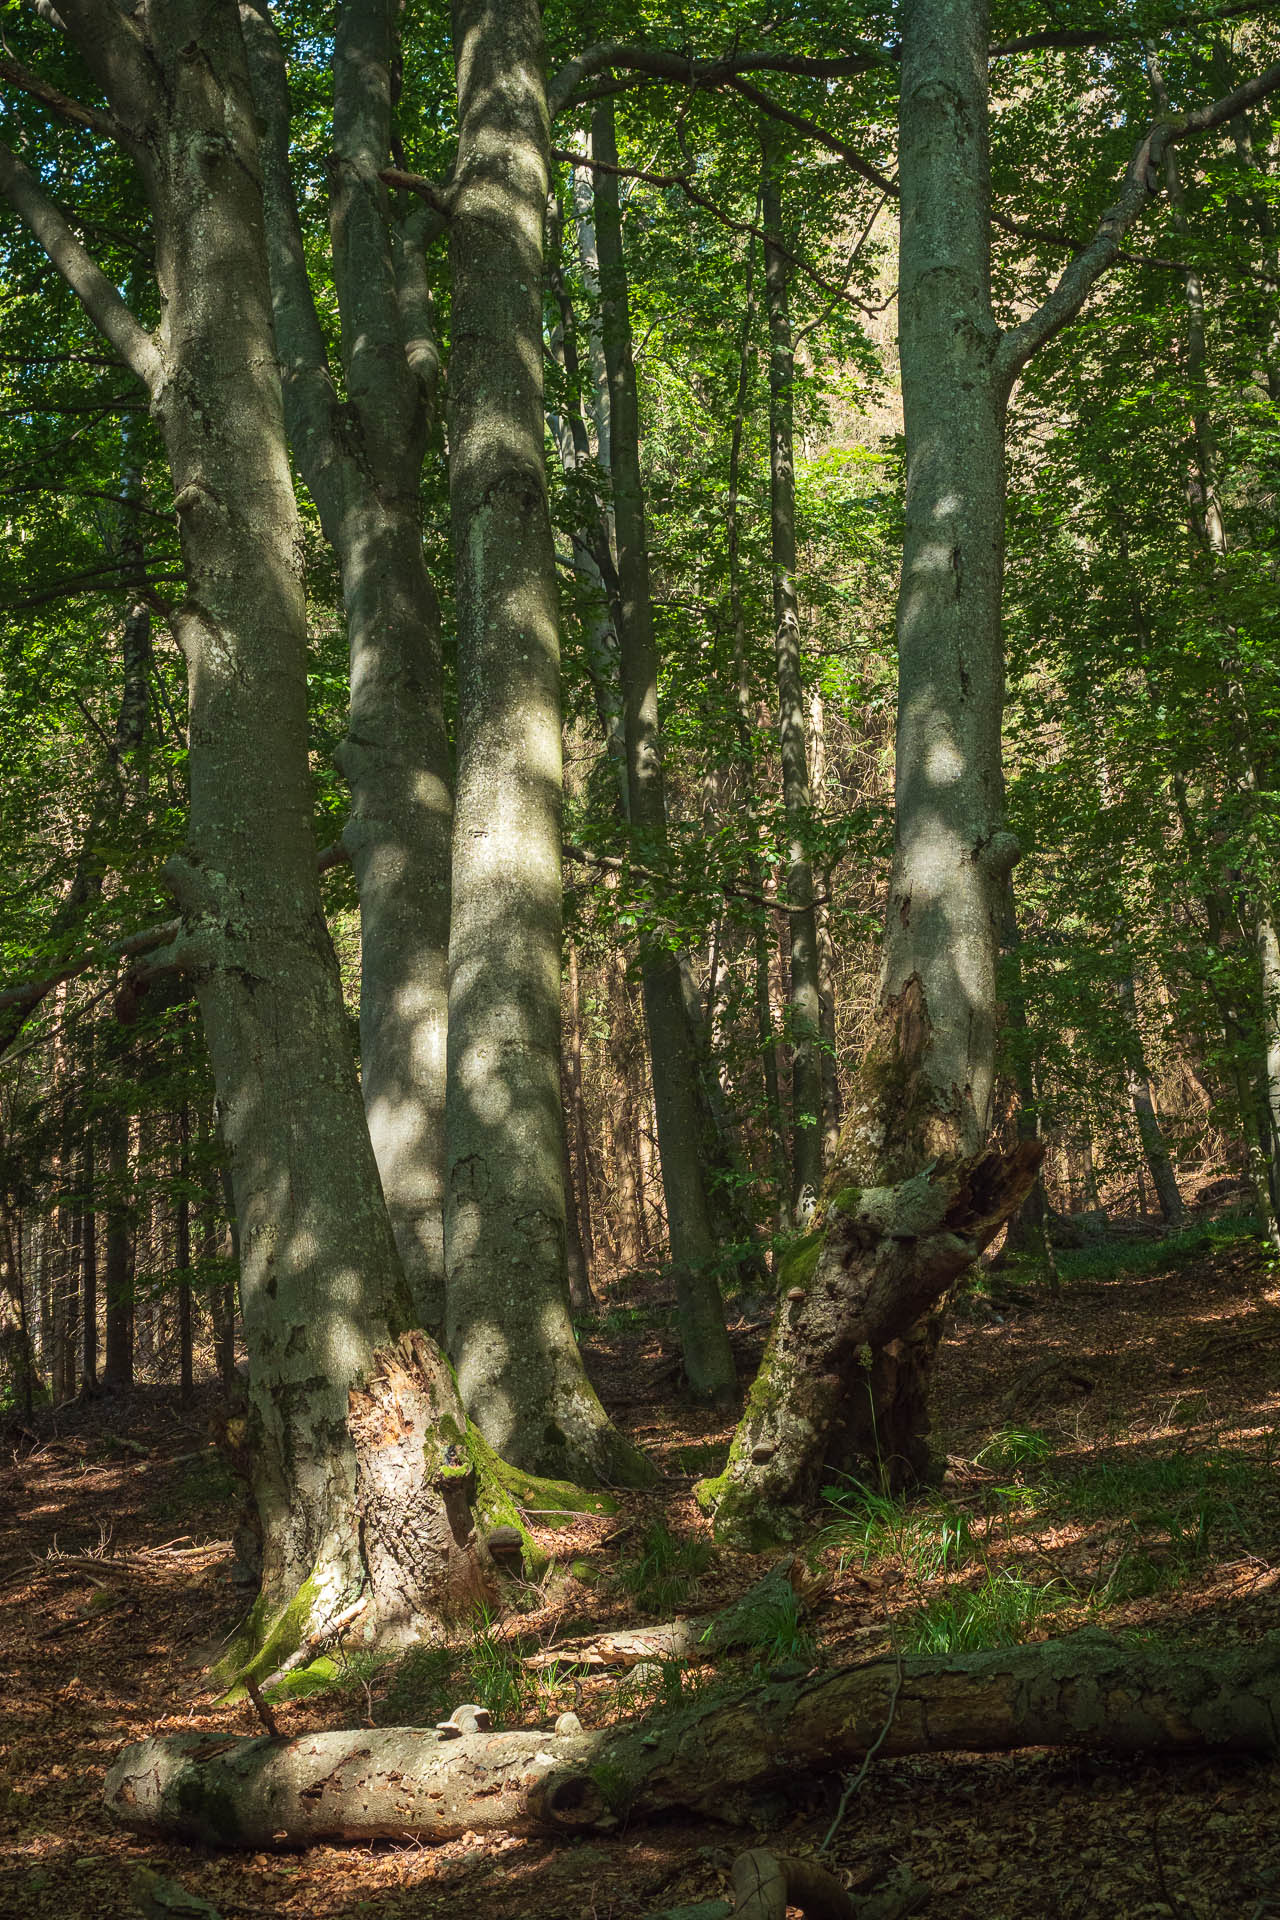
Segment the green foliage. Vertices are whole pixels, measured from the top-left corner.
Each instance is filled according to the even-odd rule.
[[[500,1635],[484,1616],[468,1641],[413,1648],[394,1665],[377,1717],[386,1724],[435,1725],[444,1720],[464,1701],[487,1707],[497,1728],[510,1728],[553,1711],[558,1669],[535,1670],[524,1667],[520,1645]]]
[[[886,1495],[851,1477],[838,1485],[823,1487],[823,1499],[839,1516],[824,1527],[818,1537],[819,1546],[839,1548],[842,1566],[857,1559],[864,1568],[878,1560],[894,1560],[921,1582],[961,1567],[975,1554],[976,1546],[968,1515],[929,1495],[913,1502]]]
[[[1035,1466],[1047,1459],[1052,1451],[1051,1444],[1045,1436],[1030,1429],[1008,1426],[998,1431],[974,1456],[977,1463],[1000,1471],[1008,1469]]]
[[[977,1588],[952,1587],[928,1600],[910,1620],[900,1641],[901,1653],[948,1655],[1015,1645],[1035,1632],[1054,1610],[1071,1603],[1075,1597],[1063,1583],[1054,1580],[1039,1586],[1012,1570],[987,1571]]]
[[[727,1614],[714,1621],[703,1637],[710,1647],[718,1645],[744,1650],[754,1656],[757,1671],[788,1661],[810,1662],[816,1651],[816,1641],[811,1626],[805,1621],[802,1601],[785,1576],[748,1591]]]
[[[666,1616],[686,1606],[698,1582],[712,1564],[714,1550],[708,1540],[695,1536],[677,1537],[662,1521],[646,1528],[637,1553],[620,1561],[616,1578],[640,1612]]]

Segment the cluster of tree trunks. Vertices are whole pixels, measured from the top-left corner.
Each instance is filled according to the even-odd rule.
[[[110,1811],[129,1828],[223,1847],[261,1849],[339,1839],[415,1838],[440,1842],[470,1831],[577,1833],[679,1810],[728,1821],[741,1817],[744,1794],[855,1765],[873,1749],[887,1757],[944,1751],[988,1752],[1049,1745],[1126,1753],[1203,1750],[1273,1756],[1280,1745],[1280,1636],[1231,1652],[1126,1647],[1102,1635],[1084,1633],[1064,1640],[952,1658],[881,1659],[796,1681],[719,1693],[670,1718],[589,1733],[475,1732],[444,1740],[436,1729],[405,1727],[317,1733],[282,1740],[192,1733],[150,1738],[125,1749],[108,1773],[105,1792]]]

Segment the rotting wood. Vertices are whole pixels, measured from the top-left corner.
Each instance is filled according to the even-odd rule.
[[[127,1747],[109,1771],[105,1790],[108,1809],[129,1828],[225,1847],[260,1849],[338,1839],[416,1838],[430,1843],[482,1831],[575,1833],[680,1809],[722,1819],[746,1792],[834,1771],[865,1756],[892,1719],[880,1750],[887,1757],[938,1751],[1003,1751],[1030,1746],[1086,1747],[1116,1753],[1210,1750],[1268,1757],[1280,1751],[1280,1634],[1235,1651],[1133,1647],[1087,1632],[1042,1644],[948,1658],[880,1659],[807,1678],[726,1690],[668,1717],[582,1734],[478,1731],[443,1743],[434,1728],[381,1728],[308,1734],[285,1742],[204,1732],[152,1738]]]

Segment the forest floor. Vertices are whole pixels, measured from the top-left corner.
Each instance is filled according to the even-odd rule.
[[[831,1583],[810,1612],[766,1612],[739,1670],[802,1671],[892,1648],[949,1650],[1101,1626],[1118,1633],[1217,1643],[1248,1641],[1280,1626],[1280,1274],[1256,1242],[1192,1235],[1159,1247],[1136,1240],[1065,1258],[1061,1292],[1018,1279],[1024,1299],[975,1294],[953,1315],[940,1359],[935,1436],[951,1464],[937,1495],[899,1506],[835,1488],[807,1551]],[[159,1388],[61,1411],[7,1437],[0,1455],[0,1910],[6,1920],[111,1920],[136,1913],[129,1886],[145,1863],[234,1920],[270,1914],[308,1919],[627,1920],[722,1893],[734,1854],[748,1844],[816,1852],[831,1824],[841,1780],[812,1783],[789,1798],[725,1805],[726,1825],[676,1820],[570,1842],[502,1836],[243,1857],[139,1841],[112,1828],[100,1803],[104,1769],[122,1744],[169,1726],[257,1731],[252,1706],[218,1707],[201,1670],[246,1603],[230,1580],[233,1491],[212,1436],[215,1389],[186,1414]],[[853,1885],[901,1862],[929,1887],[924,1920],[1091,1920],[1091,1916],[1280,1917],[1280,1767],[1207,1757],[1138,1762],[1037,1750],[987,1758],[953,1755],[872,1763],[823,1857]],[[489,1703],[497,1726],[544,1726],[571,1705],[589,1728],[716,1679],[686,1665],[574,1683],[523,1666],[519,1654],[581,1631],[714,1612],[749,1588],[772,1563],[713,1549],[690,1489],[722,1459],[729,1432],[679,1403],[674,1342],[663,1311],[635,1296],[610,1306],[583,1342],[606,1402],[669,1476],[656,1494],[620,1497],[620,1514],[541,1536],[554,1567],[515,1622],[493,1622],[456,1654],[420,1653],[394,1669],[348,1660],[333,1686],[277,1708],[284,1730],[439,1718],[462,1698]],[[741,1325],[735,1334],[745,1375],[764,1329]]]

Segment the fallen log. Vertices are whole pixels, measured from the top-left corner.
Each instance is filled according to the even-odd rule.
[[[670,1716],[590,1733],[473,1732],[444,1742],[434,1729],[408,1727],[315,1733],[284,1740],[190,1733],[146,1739],[125,1749],[107,1773],[108,1808],[127,1827],[225,1847],[260,1849],[316,1842],[404,1837],[443,1842],[468,1831],[577,1832],[680,1808],[731,1821],[745,1791],[838,1770],[876,1750],[885,1757],[948,1750],[989,1751],[1060,1745],[1123,1753],[1207,1748],[1257,1756],[1280,1751],[1280,1634],[1235,1650],[1131,1648],[1094,1632],[968,1656],[875,1660],[800,1680],[742,1687],[709,1696]]]

